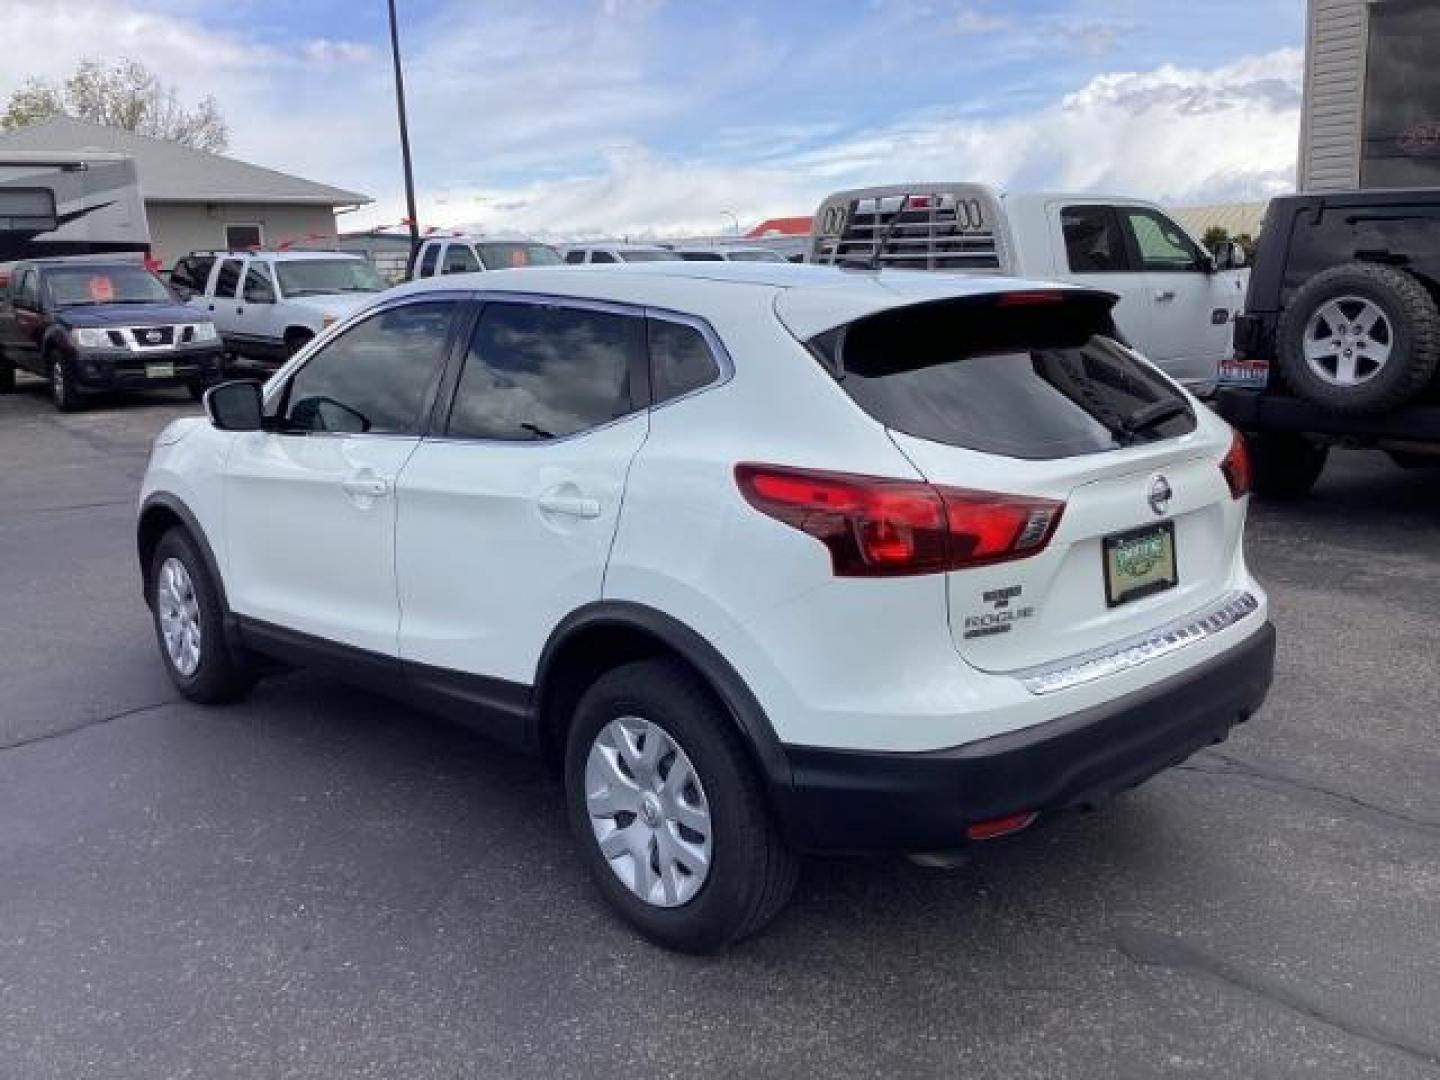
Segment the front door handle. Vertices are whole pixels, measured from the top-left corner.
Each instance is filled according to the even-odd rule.
[[[341,488],[352,503],[361,509],[367,509],[373,505],[376,500],[388,497],[391,489],[389,481],[372,473],[366,473],[345,479],[341,483]]]
[[[601,506],[598,500],[580,496],[552,493],[539,496],[538,503],[540,510],[547,513],[563,515],[584,519],[598,518],[601,514]]]
[[[1157,301],[1164,302],[1173,301],[1176,297],[1176,292],[1172,289],[1164,289],[1155,291],[1154,298]]]

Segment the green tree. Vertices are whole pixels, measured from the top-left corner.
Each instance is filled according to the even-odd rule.
[[[32,77],[11,95],[0,117],[0,129],[12,130],[61,113],[97,123],[211,152],[221,153],[228,147],[228,127],[213,96],[206,96],[191,110],[182,105],[176,90],[138,61],[123,59],[108,64],[95,60],[81,61],[74,73],[59,84]]]
[[[1230,239],[1228,229],[1218,225],[1207,228],[1202,237],[1202,242],[1206,248],[1212,251],[1218,243]]]

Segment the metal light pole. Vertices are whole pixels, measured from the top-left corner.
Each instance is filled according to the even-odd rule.
[[[740,233],[740,228],[738,218],[734,211],[727,209],[722,209],[719,213],[729,216],[732,221],[734,234],[737,238]]]
[[[420,240],[408,130],[408,126],[398,34],[395,0],[388,0],[389,21],[393,60],[397,109],[410,235],[410,259],[412,264],[419,246]]]

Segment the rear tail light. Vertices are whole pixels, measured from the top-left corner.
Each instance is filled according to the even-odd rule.
[[[1252,489],[1253,472],[1249,452],[1242,434],[1236,430],[1229,450],[1220,464],[1220,468],[1226,480],[1233,498],[1237,499],[1248,493]]]
[[[994,302],[997,307],[1004,307],[1032,306],[1063,303],[1067,300],[1066,292],[1055,290],[1047,291],[1017,291],[998,294]]]
[[[736,481],[745,499],[759,511],[816,538],[829,549],[835,574],[842,576],[898,576],[942,572],[1024,558],[1043,550],[1057,526],[1065,504],[1056,501],[939,486],[921,482],[768,465],[742,464],[736,467]]]
[[[966,829],[966,838],[976,841],[995,839],[1017,833],[1029,827],[1038,818],[1038,812],[1026,811],[1004,817],[971,824]]]

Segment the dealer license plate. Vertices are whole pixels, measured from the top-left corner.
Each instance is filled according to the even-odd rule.
[[[145,365],[145,371],[147,378],[170,378],[174,376],[175,370],[173,362],[163,362],[161,363],[149,363]]]
[[[1108,605],[1112,607],[1174,587],[1178,582],[1175,553],[1174,528],[1172,521],[1162,523],[1106,537],[1103,542],[1105,584]]]

